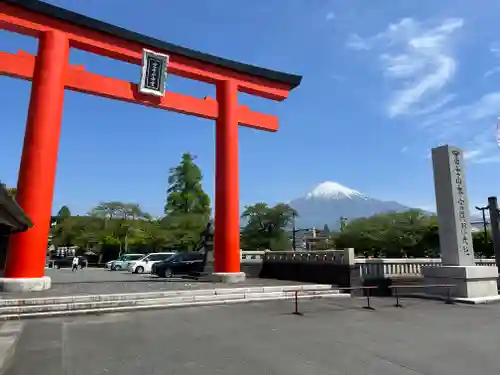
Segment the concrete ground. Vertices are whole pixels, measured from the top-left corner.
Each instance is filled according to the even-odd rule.
[[[134,274],[123,271],[110,271],[100,268],[90,268],[75,272],[73,272],[69,269],[64,268],[59,270],[53,269],[45,269],[45,275],[51,277],[52,281],[52,288],[46,291],[27,293],[0,293],[0,299],[39,297],[45,297],[75,295],[100,294],[128,293],[149,292],[169,290],[196,289],[217,288],[245,286],[274,285],[284,285],[305,284],[307,283],[298,283],[291,281],[283,281],[267,279],[249,278],[243,283],[239,284],[230,284],[216,283],[179,278],[166,279],[153,276],[146,274]]]
[[[313,300],[301,302],[302,316],[292,315],[293,305],[288,301],[226,306],[177,309],[108,315],[25,321],[23,331],[7,375],[45,374],[58,375],[101,375],[108,374],[175,375],[224,374],[259,375],[419,375],[498,375],[500,371],[500,358],[497,351],[500,346],[500,305],[447,305],[442,302],[404,299],[405,308],[394,308],[394,299],[374,299],[375,312],[362,309],[363,300]]]

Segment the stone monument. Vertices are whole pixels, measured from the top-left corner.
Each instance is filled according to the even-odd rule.
[[[439,235],[442,263],[442,267],[424,267],[422,271],[426,284],[452,284],[457,286],[452,291],[452,296],[459,300],[468,300],[472,302],[478,302],[487,301],[498,298],[497,282],[498,276],[498,271],[496,267],[476,266],[474,258],[466,183],[465,171],[462,151],[455,147],[447,145],[432,149],[435,191],[439,230]],[[443,295],[447,292],[446,288],[434,287],[428,287],[426,293],[433,295]]]

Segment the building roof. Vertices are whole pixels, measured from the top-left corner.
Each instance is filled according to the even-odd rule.
[[[4,185],[0,183],[0,228],[3,229],[7,228],[8,233],[24,232],[32,226],[32,222],[16,202],[8,193]]]
[[[84,15],[37,0],[2,0],[8,3],[15,5],[30,11],[38,13],[57,19],[114,36],[143,45],[202,62],[211,64],[242,73],[257,77],[268,79],[268,80],[289,85],[292,90],[300,84],[302,78],[301,76],[272,70],[243,63],[212,55],[169,43],[128,30]]]

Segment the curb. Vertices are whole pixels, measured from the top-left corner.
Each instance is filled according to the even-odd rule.
[[[80,295],[51,297],[40,297],[7,299],[0,299],[0,307],[58,304],[64,304],[90,302],[111,301],[160,298],[202,295],[223,295],[245,293],[289,292],[315,290],[319,290],[338,291],[338,289],[333,289],[331,285],[319,284],[305,284],[307,285],[289,286],[269,286],[251,287],[229,288],[201,289],[175,290],[132,293],[108,294]]]
[[[278,295],[270,293],[268,296],[250,296],[239,298],[232,298],[212,300],[195,300],[183,302],[160,303],[143,305],[136,305],[112,307],[94,308],[67,310],[62,310],[38,312],[18,313],[1,315],[0,320],[8,321],[24,319],[44,318],[55,317],[82,315],[111,313],[160,309],[202,306],[218,305],[242,303],[274,301],[285,300],[289,300],[294,299],[286,295]],[[334,293],[329,294],[315,294],[298,296],[298,299],[346,298],[351,298],[351,294]]]
[[[130,306],[164,305],[167,306],[176,303],[183,303],[205,301],[223,301],[263,297],[291,297],[287,291],[268,291],[264,292],[231,293],[221,294],[194,294],[196,293],[154,298],[148,297],[149,298],[115,299],[79,302],[67,303],[56,303],[33,305],[35,304],[7,306],[0,307],[0,317],[13,314],[23,314],[47,312],[80,310],[110,308]],[[306,291],[302,292],[308,295],[315,295],[327,293],[332,294],[339,294],[339,292],[334,290],[314,291]]]
[[[5,322],[1,324],[0,333],[0,375],[4,374],[10,364],[12,358],[15,352],[16,347],[22,332],[23,327],[23,323],[19,322]]]
[[[454,304],[475,305],[481,305],[500,304],[500,297],[496,298],[468,298],[452,297],[450,301]],[[409,298],[414,298],[439,301],[445,301],[445,302],[449,299],[444,296],[434,295],[430,295],[417,293],[415,294],[401,294],[400,297]]]

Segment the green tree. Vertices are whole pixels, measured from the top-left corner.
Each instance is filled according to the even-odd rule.
[[[167,198],[164,211],[165,216],[160,223],[171,232],[175,240],[172,246],[180,250],[193,250],[199,242],[201,234],[205,228],[210,218],[211,209],[209,196],[203,191],[202,182],[203,177],[200,169],[194,162],[195,158],[188,153],[183,154],[179,165],[171,169],[168,181]]]
[[[291,225],[294,215],[298,216],[296,211],[287,204],[280,203],[270,208],[266,203],[258,203],[251,206],[247,206],[241,217],[248,223],[241,232],[242,248],[250,250],[262,249],[279,250],[286,250],[291,248],[290,240],[286,229]]]
[[[138,236],[134,244],[141,244],[148,247],[152,251],[158,251],[165,247],[170,246],[175,243],[175,239],[173,238],[172,233],[168,231],[163,227],[159,221],[153,221],[149,222],[145,222],[141,223]]]
[[[117,201],[112,201],[110,202],[102,202],[97,206],[92,209],[90,215],[92,216],[104,218],[110,220],[114,218],[123,216],[124,208],[124,203]]]
[[[65,205],[63,205],[59,210],[55,219],[60,221],[65,219],[71,216],[71,212],[69,208]]]
[[[144,248],[151,251],[159,248],[166,241],[159,241],[159,237],[168,238],[166,234],[159,234],[153,227],[159,226],[158,222],[151,220],[151,216],[145,212],[137,204],[114,201],[101,203],[91,211],[91,215],[83,216],[70,216],[58,221],[52,231],[52,243],[56,246],[77,246],[84,250],[92,250],[96,252],[109,251],[117,254],[125,252],[131,249]]]
[[[481,230],[472,234],[474,251],[478,257],[482,258],[484,257],[489,258],[495,256],[494,251],[492,240],[491,232],[487,230],[487,238],[485,238],[484,231]]]
[[[71,212],[69,208],[65,205],[63,205],[58,212],[57,216],[60,218],[66,218],[71,216]]]
[[[0,181],[0,183],[5,190],[6,190],[8,195],[13,198],[15,198],[17,193],[17,188],[13,187],[9,187],[5,184]]]
[[[367,253],[373,256],[399,257],[404,256],[420,257],[436,254],[439,247],[437,231],[437,224],[434,217],[426,216],[419,210],[410,210],[402,213],[385,213],[366,218],[356,219],[347,224],[342,232],[334,234],[332,240],[337,247],[354,247],[359,254]]]
[[[203,177],[200,169],[194,162],[195,158],[190,153],[184,153],[182,157],[180,164],[170,170],[170,175],[168,181],[169,186],[167,190],[167,200],[164,211],[166,215],[191,214],[197,214],[209,217],[211,212],[210,207],[210,200],[208,196],[204,191],[202,187],[202,181]]]

